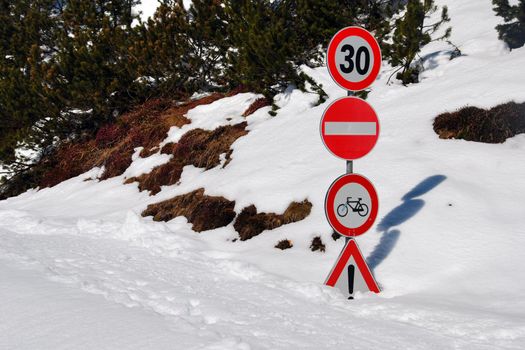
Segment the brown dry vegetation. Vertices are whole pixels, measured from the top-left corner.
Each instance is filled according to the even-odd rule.
[[[161,186],[166,186],[176,184],[179,180],[184,166],[191,165],[200,168],[210,169],[220,164],[220,156],[225,153],[229,153],[231,145],[240,137],[245,135],[249,132],[245,130],[247,123],[243,122],[235,125],[221,126],[212,131],[200,129],[193,129],[184,134],[176,145],[172,143],[166,144],[160,152],[173,155],[169,162],[155,168],[148,174],[142,175],[133,180],[139,181],[139,190],[149,190],[152,194],[156,194],[161,190]]]
[[[143,217],[152,216],[154,221],[168,221],[178,216],[185,216],[189,222],[193,224],[193,231],[200,232],[225,226],[231,223],[236,215],[234,210],[235,202],[227,200],[223,197],[204,196],[204,189],[202,188],[192,192],[158,203],[148,205],[147,209],[142,214]]]
[[[93,141],[81,144],[76,144],[70,143],[62,145],[53,156],[42,160],[42,166],[51,169],[42,174],[39,184],[40,187],[50,187],[70,178],[77,176],[92,168],[96,165],[93,159],[93,154],[96,150],[96,147]]]
[[[342,237],[342,235],[341,235],[335,231],[333,231],[331,235],[332,239],[335,241],[336,241]]]
[[[326,247],[322,240],[320,236],[317,236],[313,238],[313,239],[310,246],[311,251],[316,251],[325,252]]]
[[[264,98],[259,98],[252,103],[242,115],[245,117],[246,117],[254,113],[255,112],[259,109],[270,105],[270,101],[268,99],[263,97]]]
[[[231,162],[232,158],[233,151],[231,148],[225,155],[225,161],[222,167],[223,168],[224,168]]]
[[[275,245],[275,249],[276,248],[283,250],[288,249],[293,247],[293,245],[291,241],[287,239],[285,239],[280,241]]]
[[[167,186],[176,184],[180,178],[184,166],[185,165],[172,158],[168,163],[155,167],[150,173],[141,175],[139,177],[127,179],[126,183],[138,181],[138,186],[140,191],[148,190],[152,194],[156,194],[161,191],[161,186]]]
[[[253,205],[249,206],[243,209],[235,221],[234,226],[235,230],[239,233],[240,240],[243,241],[258,235],[266,230],[271,230],[284,225],[302,220],[310,214],[312,205],[307,199],[302,202],[292,202],[283,214],[267,213],[257,213],[257,208]]]
[[[50,187],[70,178],[81,174],[96,166],[105,166],[105,171],[101,178],[105,179],[122,174],[132,162],[131,157],[136,147],[143,146],[144,148],[140,155],[144,157],[152,154],[166,135],[171,126],[181,126],[190,122],[184,115],[191,109],[199,105],[211,103],[223,97],[223,94],[216,93],[201,99],[178,104],[174,101],[166,99],[152,99],[137,107],[117,119],[115,123],[106,125],[100,128],[94,138],[74,143],[64,143],[50,156],[43,160],[43,165],[49,170],[44,173],[39,183],[39,187]]]
[[[230,97],[240,93],[245,93],[250,92],[250,89],[246,86],[242,84],[241,84],[234,88],[225,95],[226,97]]]
[[[508,103],[499,105],[488,110],[470,106],[451,113],[444,113],[435,118],[433,126],[435,132],[443,139],[465,139],[463,140],[491,143],[502,143],[508,138],[520,133],[525,133],[525,103],[518,104],[513,101]]]

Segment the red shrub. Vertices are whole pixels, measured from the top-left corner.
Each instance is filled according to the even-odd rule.
[[[184,166],[189,165],[193,165],[201,168],[210,169],[220,164],[221,158],[221,154],[228,153],[233,142],[242,136],[247,134],[245,128],[247,124],[245,122],[236,125],[222,126],[212,131],[200,129],[194,129],[189,131],[183,135],[177,144],[169,143],[162,148],[161,153],[168,154],[172,154],[173,158],[167,163],[154,168],[150,173],[139,176],[136,180],[139,181],[139,190],[148,190],[153,194],[159,193],[161,186],[166,186],[175,184],[180,178]]]
[[[128,147],[124,147],[115,150],[111,152],[105,161],[104,165],[105,169],[101,177],[102,181],[106,179],[123,174],[127,168],[131,165],[132,161],[133,150]]]
[[[167,186],[176,184],[179,180],[181,176],[183,169],[184,165],[180,163],[177,159],[172,159],[171,161],[165,164],[159,166],[153,169],[150,173],[142,175],[134,179],[139,182],[139,191],[149,190],[152,195],[156,194],[161,191],[161,186]]]
[[[113,124],[109,124],[101,127],[98,131],[96,135],[95,140],[97,146],[102,148],[111,146],[115,144],[119,141],[125,136],[125,132],[124,128],[120,127],[119,125]]]
[[[105,165],[105,170],[102,179],[120,175],[131,165],[131,157],[136,147],[144,146],[141,156],[146,157],[157,151],[159,143],[166,137],[170,127],[175,126],[180,127],[191,122],[184,115],[191,109],[199,105],[208,104],[222,98],[224,94],[215,93],[198,100],[191,100],[181,104],[169,99],[152,99],[122,115],[116,123],[105,125],[100,128],[93,139],[76,143],[65,143],[57,149],[55,153],[45,159],[45,169],[37,179],[40,187],[49,187],[87,171],[96,166]],[[225,146],[221,146],[220,142],[205,147],[199,151],[195,162],[207,166],[220,162],[218,152],[227,153],[231,139],[239,137],[246,133],[243,126],[241,131],[237,128],[227,129]],[[172,184],[179,180],[182,166],[180,160],[155,170],[151,178],[141,185],[142,188],[152,188],[156,191],[160,190],[161,185]],[[189,160],[195,153],[190,146],[184,157],[184,164],[193,164]],[[201,141],[196,140],[191,144],[197,148],[201,147]],[[211,143],[210,135],[206,134],[206,142]],[[210,153],[209,158],[204,155],[205,151]],[[222,151],[227,143],[228,148]],[[217,136],[210,132],[213,137]]]

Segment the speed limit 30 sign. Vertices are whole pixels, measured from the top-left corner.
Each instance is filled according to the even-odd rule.
[[[380,48],[376,40],[371,33],[360,27],[352,27],[341,29],[332,39],[328,47],[327,58],[327,64],[330,74],[337,84],[346,90],[357,91],[363,90],[370,86],[375,80],[380,70],[381,62],[381,53]]]

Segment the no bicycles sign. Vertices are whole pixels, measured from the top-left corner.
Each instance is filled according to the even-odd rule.
[[[346,174],[335,180],[328,190],[325,201],[325,211],[328,221],[334,230],[340,234],[348,237],[352,237],[360,235],[366,232],[373,224],[377,216],[378,208],[378,197],[374,187],[369,180],[360,175],[354,174]]]

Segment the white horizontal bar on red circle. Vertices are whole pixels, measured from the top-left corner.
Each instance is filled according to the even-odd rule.
[[[377,126],[375,122],[325,122],[325,126],[324,135],[337,135],[360,136],[369,136],[367,135],[375,136],[377,133]]]

